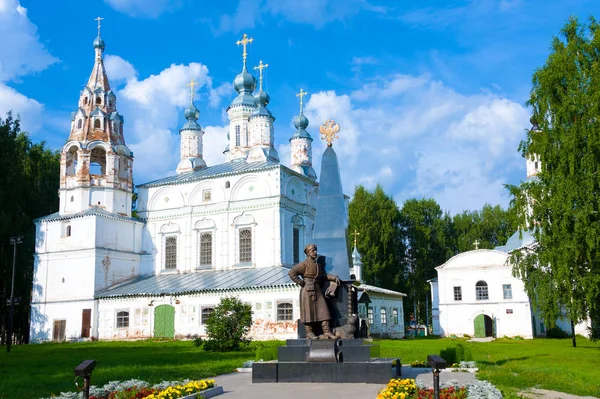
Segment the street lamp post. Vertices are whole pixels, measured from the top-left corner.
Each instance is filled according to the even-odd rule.
[[[22,243],[23,236],[16,236],[10,238],[10,244],[13,245],[13,254],[12,277],[11,286],[10,305],[8,326],[7,337],[7,353],[10,353],[10,351],[12,340],[13,315],[14,311],[14,291],[15,273],[16,265],[17,245]]]

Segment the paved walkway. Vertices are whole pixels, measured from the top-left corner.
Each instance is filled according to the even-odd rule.
[[[379,391],[383,389],[386,385],[378,384],[366,384],[362,383],[350,384],[316,383],[267,383],[253,384],[251,372],[239,372],[215,377],[216,383],[223,386],[225,393],[218,398],[227,399],[259,399],[270,398],[299,399],[340,396],[346,399],[375,399]],[[408,367],[402,367],[402,378],[414,378],[422,380],[428,386],[432,386],[432,373],[426,369],[412,369]],[[475,379],[474,373],[458,373],[442,372],[440,376],[441,381],[456,380],[466,383]]]

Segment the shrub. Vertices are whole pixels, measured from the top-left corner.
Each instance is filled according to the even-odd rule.
[[[567,333],[563,330],[556,326],[551,328],[547,329],[546,333],[546,337],[549,338],[557,338],[559,339],[572,337]]]
[[[262,344],[258,344],[255,354],[255,361],[265,361],[276,360],[278,357],[278,348],[271,346],[266,346]]]
[[[440,352],[440,356],[449,364],[453,364],[458,363],[461,361],[469,361],[473,360],[471,349],[467,346],[459,342],[456,346],[452,346],[448,347]]]
[[[226,297],[221,299],[219,305],[215,307],[214,312],[211,314],[206,323],[206,331],[208,339],[204,344],[204,349],[208,351],[222,352],[238,350],[246,346],[251,341],[247,336],[252,323],[252,313],[251,306],[246,304],[242,303],[240,299],[235,297]]]
[[[204,341],[202,338],[198,337],[192,340],[193,347],[201,347],[203,345]]]

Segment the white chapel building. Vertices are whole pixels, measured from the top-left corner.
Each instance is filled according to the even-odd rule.
[[[104,42],[99,34],[94,42],[95,60],[90,79],[81,92],[77,109],[72,115],[70,136],[61,153],[60,184],[60,206],[58,212],[36,220],[36,252],[31,312],[30,341],[164,337],[177,338],[205,335],[204,322],[223,296],[237,296],[253,307],[252,337],[259,339],[295,338],[299,307],[299,288],[288,277],[289,268],[304,258],[303,249],[311,240],[315,219],[315,202],[318,191],[317,176],[312,166],[312,137],[307,131],[308,121],[302,112],[293,120],[296,130],[291,136],[291,167],[281,165],[274,143],[274,117],[268,109],[269,95],[260,88],[255,92],[257,80],[247,70],[245,46],[242,70],[232,82],[237,95],[226,109],[230,123],[223,164],[207,165],[203,158],[203,130],[198,123],[199,113],[192,100],[184,115],[187,120],[180,131],[180,159],[174,175],[138,186],[137,218],[132,216],[133,176],[133,154],[126,145],[123,128],[124,118],[117,112],[117,97],[110,87],[103,62]],[[404,335],[402,301],[404,294],[361,284],[359,292],[373,292],[377,308],[374,317],[369,317],[373,331],[400,338]],[[360,264],[351,273],[360,275]],[[366,317],[368,302],[363,309]]]
[[[458,254],[436,268],[438,277],[430,280],[432,301],[433,335],[461,337],[467,335],[478,338],[489,337],[515,337],[530,338],[546,335],[546,327],[540,315],[532,309],[531,301],[525,290],[523,281],[512,275],[512,266],[509,262],[510,252],[533,248],[536,243],[534,237],[529,231],[517,231],[507,241],[505,245],[491,249],[477,249]],[[526,160],[527,179],[535,179],[541,168],[539,157]],[[570,335],[572,331],[569,319],[558,319],[555,324]],[[575,334],[587,335],[587,323],[583,322],[575,325]]]

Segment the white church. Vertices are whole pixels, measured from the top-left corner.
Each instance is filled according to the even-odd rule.
[[[467,335],[478,338],[491,337],[515,337],[530,338],[546,335],[546,327],[542,318],[533,308],[522,281],[512,275],[512,266],[509,261],[511,252],[532,249],[535,244],[534,236],[529,231],[517,231],[509,238],[504,246],[498,246],[494,249],[477,249],[458,254],[436,268],[438,277],[430,280],[432,301],[433,335],[461,337]],[[541,168],[539,156],[526,161],[527,179],[535,179]],[[572,333],[570,320],[564,318],[556,321],[556,325],[568,334]],[[581,322],[575,326],[575,333],[587,336],[589,322]]]
[[[104,42],[99,34],[94,42],[95,60],[90,79],[81,92],[77,109],[72,115],[70,136],[61,153],[60,182],[60,207],[58,212],[36,220],[36,245],[30,331],[30,342],[93,339],[111,340],[156,337],[179,338],[205,335],[204,324],[222,296],[236,296],[253,307],[252,336],[256,339],[296,338],[296,321],[299,316],[299,287],[288,278],[289,268],[304,258],[303,247],[311,241],[315,218],[315,201],[318,191],[317,176],[312,166],[312,137],[307,131],[308,121],[302,112],[302,92],[300,114],[293,119],[296,130],[291,136],[291,167],[281,165],[274,143],[274,117],[268,109],[269,96],[262,88],[262,63],[259,90],[255,92],[257,80],[246,67],[246,45],[252,41],[245,36],[237,43],[243,45],[243,67],[232,83],[237,94],[226,109],[229,119],[229,143],[224,152],[224,164],[206,165],[203,156],[203,130],[198,123],[199,113],[192,99],[184,114],[187,121],[180,131],[180,159],[174,175],[138,186],[137,217],[132,217],[133,155],[125,143],[122,117],[117,110],[117,97],[110,87],[103,62]],[[365,300],[360,307],[361,317],[367,319],[372,333],[397,338],[404,336],[403,294],[363,284],[358,289]],[[353,274],[360,280],[360,257],[355,250]]]

